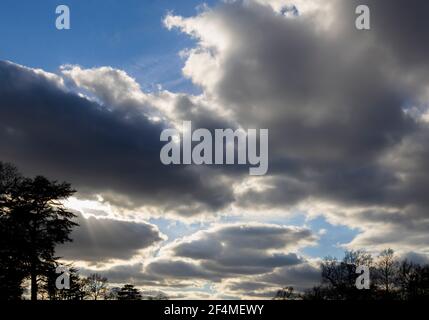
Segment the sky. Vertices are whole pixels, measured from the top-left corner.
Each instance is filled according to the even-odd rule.
[[[100,272],[114,284],[134,283],[143,290],[163,292],[174,298],[271,298],[279,287],[292,286],[301,291],[320,282],[320,260],[327,256],[342,257],[345,250],[365,250],[375,255],[383,249],[392,247],[399,256],[428,259],[429,203],[427,199],[429,144],[429,65],[427,61],[429,26],[426,1],[410,0],[405,7],[400,0],[363,1],[371,9],[371,29],[363,31],[355,28],[357,0],[252,0],[218,1],[116,0],[66,1],[71,11],[71,30],[56,30],[55,25],[57,1],[3,0],[0,5],[0,161],[15,163],[25,175],[44,175],[52,179],[69,181],[78,192],[65,204],[76,213],[80,226],[71,234],[74,241],[57,249],[65,261],[73,261],[82,273]],[[264,177],[249,176],[248,169],[240,165],[218,166],[165,166],[159,160],[161,130],[177,126],[183,121],[191,121],[196,128],[248,128],[269,129],[269,171]]]
[[[162,19],[170,12],[188,16],[196,13],[202,2],[193,0],[176,2],[164,0],[126,1],[110,0],[103,2],[97,0],[60,2],[73,8],[71,29],[65,32],[60,32],[54,27],[56,16],[55,9],[59,5],[58,1],[44,1],[38,3],[24,0],[14,1],[5,0],[0,5],[0,18],[3,26],[0,32],[3,44],[0,52],[3,59],[52,72],[56,71],[61,64],[77,64],[90,67],[99,66],[110,66],[124,70],[137,79],[145,90],[154,90],[157,84],[162,84],[169,90],[188,92],[194,90],[192,83],[181,76],[181,60],[177,53],[192,44],[193,40],[176,32],[169,32],[162,24]],[[215,2],[206,0],[207,5]]]

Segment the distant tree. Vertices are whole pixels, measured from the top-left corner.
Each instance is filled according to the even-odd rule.
[[[365,266],[372,267],[373,260],[371,255],[363,251],[357,250],[359,251],[346,251],[343,260],[339,261],[335,258],[326,257],[321,266],[322,272],[322,283],[325,287],[327,295],[332,299],[340,300],[347,299],[368,299],[368,290],[358,290],[356,287],[356,280],[357,276],[356,271],[358,266]]]
[[[421,266],[410,262],[405,260],[400,263],[398,269],[398,273],[396,278],[399,289],[399,294],[401,299],[406,300],[416,300],[429,299],[429,265]]]
[[[105,296],[105,300],[118,300],[118,293],[121,289],[118,287],[112,287],[114,288],[109,288]]]
[[[393,249],[387,249],[382,251],[378,257],[376,264],[376,268],[377,272],[376,273],[378,285],[380,286],[380,290],[382,294],[385,298],[393,297],[394,292],[393,291],[395,287],[396,278],[398,274],[398,263],[395,257]]]
[[[141,294],[138,289],[136,289],[133,285],[129,284],[127,284],[123,286],[118,293],[118,300],[141,300],[142,298]]]
[[[301,297],[306,300],[335,300],[378,299],[429,300],[429,265],[420,265],[412,263],[406,260],[399,261],[395,258],[393,250],[388,249],[381,252],[374,264],[370,255],[362,251],[354,251],[346,252],[344,259],[342,261],[332,258],[326,258],[321,266],[322,270],[322,284],[306,291]],[[370,271],[371,285],[370,290],[357,290],[355,283],[356,276],[354,273],[358,265],[365,265],[370,267]]]
[[[104,299],[108,289],[108,279],[96,273],[95,273],[86,278],[85,282],[85,286],[87,294],[90,298],[94,300],[98,300],[102,298]]]
[[[150,296],[146,299],[151,300],[159,300],[157,301],[164,300],[169,300],[170,298],[165,294],[161,292],[162,293],[159,293],[153,296]]]
[[[294,292],[294,288],[292,287],[285,287],[279,290],[278,290],[274,298],[274,300],[290,300],[296,298],[296,296]]]
[[[168,300],[170,299],[169,296],[163,293],[158,293],[160,294],[156,295],[154,300]]]
[[[301,293],[301,298],[304,300],[318,300],[316,301],[323,300],[329,300],[329,299],[331,295],[326,287],[321,285],[318,285],[306,291],[302,294]]]
[[[429,298],[429,265],[420,266],[420,265],[416,267],[416,284],[417,290],[416,288],[417,294],[415,298],[415,299],[419,299],[421,300],[425,299],[428,300]]]

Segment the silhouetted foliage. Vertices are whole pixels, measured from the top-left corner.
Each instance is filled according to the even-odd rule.
[[[167,300],[171,299],[167,295],[163,293],[158,293],[160,294],[157,294],[153,296],[149,296],[148,295],[147,300]]]
[[[69,266],[67,274],[69,278],[70,289],[57,289],[56,283],[58,276],[58,272],[57,274],[55,268],[51,268],[49,274],[47,274],[46,278],[41,288],[43,298],[45,295],[50,300],[85,300],[90,294],[88,291],[87,282],[86,278],[82,278],[79,274],[78,269],[71,266]]]
[[[19,226],[11,225],[9,222],[10,209],[8,205],[10,198],[10,194],[22,178],[14,166],[0,162],[0,300],[16,300],[21,299],[23,291],[22,282],[26,275],[25,267],[22,263],[25,255],[18,249],[22,244],[20,239],[15,239],[14,235]]]
[[[118,292],[122,289],[118,287],[113,287],[109,289],[105,295],[105,300],[118,300]]]
[[[342,261],[337,261],[337,259],[329,257],[325,259],[321,266],[322,272],[322,283],[327,289],[325,293],[329,299],[341,300],[345,299],[346,300],[366,299],[370,298],[371,292],[374,290],[359,290],[356,286],[356,279],[358,275],[356,272],[357,266],[367,266],[371,268],[373,261],[371,255],[363,251],[346,251],[345,256]]]
[[[120,290],[117,295],[119,301],[120,300],[141,300],[142,298],[141,294],[138,289],[136,289],[133,285],[129,284],[125,284]]]
[[[1,294],[6,299],[19,299],[22,293],[21,285],[24,279],[28,277],[31,279],[31,299],[36,300],[38,295],[39,283],[43,281],[52,270],[57,259],[55,255],[55,246],[70,240],[69,235],[73,227],[78,225],[71,220],[76,216],[64,208],[61,201],[68,198],[75,192],[68,183],[58,183],[39,176],[33,179],[22,177],[12,165],[0,163],[0,270],[4,281],[0,281],[2,287]]]
[[[274,300],[291,300],[296,298],[297,296],[294,291],[294,288],[289,286],[290,287],[285,287],[277,291],[276,295],[274,298]]]
[[[412,263],[406,260],[400,261],[396,258],[392,249],[388,249],[381,252],[379,256],[374,260],[371,255],[363,251],[346,251],[345,256],[341,262],[334,258],[325,258],[321,265],[322,283],[303,294],[301,298],[307,300],[416,300],[429,298],[429,265],[422,266],[417,264]],[[357,267],[362,265],[368,266],[370,271],[370,289],[366,290],[365,289],[359,290],[356,286],[356,280],[359,275],[356,272]]]
[[[399,290],[399,298],[406,300],[425,300],[429,299],[429,265],[422,266],[410,262],[406,260],[401,262],[398,268],[397,283]]]

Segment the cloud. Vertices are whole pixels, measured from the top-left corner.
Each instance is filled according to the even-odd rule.
[[[198,231],[190,236],[177,239],[161,248],[157,256],[140,263],[116,265],[106,269],[97,271],[108,277],[113,282],[117,283],[131,282],[155,289],[166,287],[173,289],[192,287],[202,287],[208,284],[212,284],[217,288],[216,293],[232,296],[243,297],[244,291],[248,286],[256,286],[263,291],[259,296],[268,296],[277,288],[288,283],[295,285],[299,288],[307,288],[315,279],[315,273],[320,274],[317,265],[313,265],[297,253],[300,248],[314,244],[317,238],[307,229],[296,227],[257,223],[250,223],[236,224],[215,224],[205,230]],[[89,267],[84,269],[84,273],[94,272]]]
[[[218,286],[219,291],[224,292],[224,294],[247,298],[272,299],[280,288],[289,287],[293,287],[296,292],[303,292],[319,284],[321,280],[321,271],[320,266],[316,263],[306,261],[297,265],[287,266],[275,269],[273,272],[267,274],[250,277],[243,279],[234,279],[228,280]]]
[[[314,244],[317,238],[307,229],[293,227],[254,223],[247,224],[223,224],[211,227],[207,230],[197,232],[191,236],[180,239],[162,248],[159,260],[148,264],[146,271],[158,275],[161,271],[162,276],[179,277],[194,277],[217,281],[221,279],[247,275],[262,274],[267,273],[278,267],[303,263],[303,258],[297,255],[298,248]]]
[[[411,1],[405,8],[401,1],[365,1],[371,9],[371,32],[360,32],[355,27],[355,9],[362,1],[312,1],[310,5],[304,1],[261,0],[257,1],[228,1],[189,18],[169,15],[163,20],[168,29],[177,28],[197,40],[197,46],[188,52],[183,72],[219,105],[223,105],[243,127],[270,128],[270,175],[263,180],[268,187],[261,190],[250,189],[237,195],[234,205],[243,208],[263,210],[277,208],[293,209],[309,203],[316,206],[320,203],[329,204],[340,209],[333,212],[319,212],[330,219],[360,230],[362,234],[350,244],[371,247],[385,246],[393,242],[402,251],[414,245],[422,250],[427,243],[426,228],[408,228],[409,225],[426,225],[428,204],[424,192],[429,182],[426,165],[428,127],[422,116],[427,112],[429,73],[425,61],[426,45],[429,29],[423,16],[428,5],[420,1]],[[298,16],[283,15],[285,5],[296,5]],[[353,207],[355,216],[341,214]],[[420,110],[416,116],[411,116],[410,107]],[[379,230],[383,237],[373,236]],[[399,235],[403,232],[410,235],[404,238]],[[412,221],[404,224],[405,218]]]
[[[106,218],[84,217],[79,213],[76,222],[80,225],[72,231],[70,236],[73,242],[62,245],[57,249],[57,254],[66,260],[75,260],[96,263],[108,262],[110,260],[127,260],[132,258],[137,255],[142,254],[143,249],[153,248],[167,238],[158,230],[157,226],[147,223],[139,223],[127,221],[120,221]]]
[[[222,208],[232,200],[232,193],[221,177],[214,175],[210,170],[202,171],[198,168],[163,166],[159,159],[159,153],[162,146],[159,137],[167,123],[152,121],[149,114],[144,112],[144,102],[137,101],[145,94],[136,92],[137,88],[134,82],[122,72],[108,68],[86,71],[79,69],[73,73],[76,83],[93,92],[97,91],[105,101],[97,102],[60,85],[64,80],[59,76],[49,75],[7,62],[0,62],[0,79],[3,84],[0,89],[0,148],[3,161],[11,161],[27,174],[43,174],[56,179],[67,180],[78,190],[81,197],[89,197],[93,195],[102,194],[105,200],[122,208],[133,210],[145,206],[161,215],[166,215],[170,212],[189,217],[193,215]],[[101,83],[96,87],[91,87],[97,73]],[[83,73],[88,78],[84,83],[75,79]],[[112,83],[122,83],[116,87],[111,89]],[[110,107],[116,98],[117,106]],[[130,86],[128,91],[122,88]]]

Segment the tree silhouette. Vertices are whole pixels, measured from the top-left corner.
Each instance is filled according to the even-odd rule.
[[[386,249],[381,252],[379,256],[376,265],[377,275],[377,281],[380,286],[380,288],[385,297],[389,297],[392,292],[391,292],[395,285],[396,277],[398,273],[398,263],[395,259],[394,255],[394,251],[391,249]]]
[[[289,286],[290,287],[285,287],[277,291],[276,295],[274,298],[274,300],[290,300],[295,298],[294,288]]]
[[[59,265],[55,262],[47,266],[43,276],[39,276],[39,295],[43,299],[56,300],[60,300],[60,290],[57,289],[56,284],[56,280],[58,276],[56,272],[56,267]]]
[[[15,288],[8,293],[13,298],[18,282],[20,288],[23,278],[30,277],[31,283],[31,300],[37,300],[39,283],[50,270],[58,258],[55,255],[55,246],[70,240],[69,235],[73,227],[78,225],[71,220],[76,216],[65,209],[61,202],[69,197],[75,192],[68,183],[58,183],[39,176],[33,179],[21,177],[17,172],[16,168],[11,165],[1,164],[0,169],[1,188],[0,193],[0,230],[7,231],[1,237],[1,265],[6,271]],[[9,266],[15,266],[16,271],[11,271]]]
[[[70,289],[68,290],[62,290],[61,293],[61,299],[66,300],[83,300],[88,297],[89,293],[86,290],[86,279],[80,277],[78,270],[76,268],[72,268],[69,270],[70,280]]]
[[[156,297],[153,297],[153,300],[168,300],[170,299],[168,295],[167,297],[167,295],[163,293],[160,293],[154,296]]]
[[[141,300],[142,298],[141,294],[138,289],[136,289],[133,285],[129,284],[125,284],[120,290],[117,295],[118,295],[118,300]]]
[[[398,270],[397,283],[400,289],[400,298],[404,300],[418,300],[429,299],[429,265],[421,266],[410,262],[406,260],[400,263]]]
[[[325,294],[329,295],[329,298],[338,300],[347,299],[364,299],[370,292],[367,290],[358,290],[356,287],[356,281],[357,275],[356,271],[358,266],[365,266],[372,267],[372,259],[371,255],[363,251],[357,250],[359,251],[346,251],[343,260],[339,261],[335,258],[327,257],[323,262],[321,266],[322,272],[322,284],[326,286]]]
[[[56,285],[58,274],[53,266],[46,275],[46,277],[43,282],[41,289],[44,295],[48,296],[49,300],[83,300],[89,296],[86,285],[87,283],[86,278],[82,278],[79,274],[79,270],[72,266],[68,266],[68,270],[67,274],[69,278],[70,285],[70,289],[58,289]]]
[[[408,300],[416,300],[429,299],[429,265],[420,265],[412,263],[406,260],[398,261],[392,249],[388,249],[381,252],[374,263],[371,255],[362,251],[347,251],[342,261],[332,258],[326,258],[321,265],[322,283],[304,293],[301,297],[306,300],[350,300],[373,299]],[[358,274],[354,273],[359,265],[364,265],[369,267],[371,277],[371,285],[369,290],[357,290],[355,283]]]
[[[14,235],[17,226],[9,224],[9,217],[10,209],[7,204],[9,203],[11,192],[22,178],[19,174],[16,168],[11,165],[0,162],[0,300],[15,300],[20,299],[23,292],[21,285],[26,274],[22,263],[23,255],[19,248],[21,244],[19,239],[15,239]]]
[[[162,293],[159,293],[153,296],[151,295],[146,298],[149,300],[169,300],[170,298],[166,294],[161,292]]]
[[[105,300],[118,300],[118,292],[122,289],[118,287],[111,287],[107,292],[105,296]]]
[[[91,274],[90,276],[85,279],[85,285],[86,291],[91,299],[95,300],[99,300],[100,298],[104,298],[107,292],[108,286],[108,279],[98,274]]]

